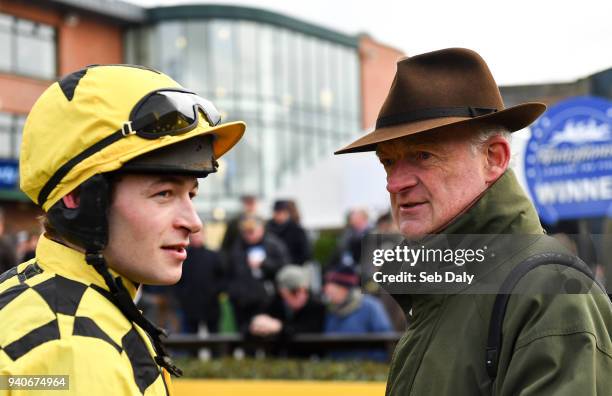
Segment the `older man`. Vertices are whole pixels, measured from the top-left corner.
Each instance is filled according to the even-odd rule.
[[[376,129],[336,153],[375,151],[385,169],[393,216],[401,233],[409,239],[422,238],[428,234],[488,234],[493,247],[503,249],[505,254],[485,263],[481,270],[500,284],[521,263],[542,253],[560,251],[543,233],[537,214],[508,166],[511,157],[509,135],[533,122],[546,108],[541,104],[531,102],[505,109],[496,84],[484,60],[475,52],[464,49],[447,49],[408,58],[399,62],[395,79],[377,120]],[[496,294],[472,294],[469,287],[442,294],[412,294],[395,296],[409,317],[410,326],[398,345],[391,365],[386,395],[609,395],[612,388],[612,310],[606,294],[593,292],[580,294],[542,293],[550,282],[572,279],[585,290],[594,290],[588,276],[558,265],[542,265],[528,272],[516,286],[532,292],[510,296],[503,322],[501,348],[493,360],[487,354],[487,336]],[[502,234],[531,235],[527,243],[512,243],[501,246]]]

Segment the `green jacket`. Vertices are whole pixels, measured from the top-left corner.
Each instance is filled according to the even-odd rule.
[[[612,395],[612,308],[607,296],[601,293],[583,294],[537,293],[513,294],[510,299],[503,324],[503,341],[496,380],[491,382],[485,367],[485,346],[495,294],[473,294],[468,288],[451,295],[395,295],[398,301],[409,317],[409,327],[394,351],[387,384],[386,395],[472,395],[572,395]],[[514,246],[506,246],[506,254],[487,276],[503,280],[512,268],[533,254],[559,249],[544,234],[534,208],[520,187],[512,171],[508,171],[466,212],[454,220],[443,232],[450,234],[533,234],[529,242]],[[580,272],[556,265],[545,265],[532,270],[516,286],[522,290],[545,290],[550,281],[569,275],[591,288],[592,282]]]

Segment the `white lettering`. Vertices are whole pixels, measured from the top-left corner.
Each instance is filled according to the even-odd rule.
[[[568,203],[576,203],[603,200],[612,200],[612,176],[604,176],[597,178],[558,181],[560,182],[543,183],[535,186],[535,190],[536,196],[539,202],[544,205],[549,205],[559,203],[563,204]]]
[[[375,249],[373,252],[373,265],[376,266],[381,266],[384,264],[384,260],[382,260],[382,257],[381,257],[385,251],[384,249]]]

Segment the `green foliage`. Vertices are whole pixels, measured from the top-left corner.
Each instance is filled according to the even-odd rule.
[[[335,250],[336,249],[337,241],[341,231],[337,230],[321,230],[318,238],[315,242],[313,248],[313,256],[314,260],[320,263],[323,267],[327,264]]]
[[[206,361],[195,359],[177,359],[177,364],[184,372],[184,378],[229,379],[266,379],[344,381],[386,381],[389,364],[363,361],[340,361],[323,360],[319,361],[287,359],[257,359],[247,358],[239,360],[231,358],[223,358]]]

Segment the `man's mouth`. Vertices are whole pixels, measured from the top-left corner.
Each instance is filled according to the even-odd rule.
[[[181,252],[186,249],[183,247],[176,245],[172,245],[170,246],[163,246],[162,249],[168,250],[172,250],[176,251]]]
[[[176,257],[183,260],[185,259],[187,255],[186,250],[187,245],[182,243],[181,244],[169,245],[165,245],[160,248],[165,251],[166,251],[171,254],[172,254]]]
[[[424,202],[412,202],[408,203],[400,204],[400,209],[407,210],[419,207],[420,206],[426,204],[426,201],[422,201]]]

